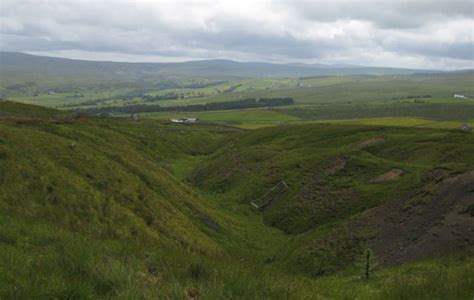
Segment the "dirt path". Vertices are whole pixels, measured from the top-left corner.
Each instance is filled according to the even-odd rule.
[[[385,138],[382,136],[377,136],[379,137],[374,137],[366,140],[358,144],[359,148],[364,148],[381,142],[385,141]]]
[[[391,169],[385,173],[375,177],[369,180],[369,182],[374,183],[378,183],[382,182],[391,181],[395,180],[402,176],[402,175],[406,172],[400,169]]]

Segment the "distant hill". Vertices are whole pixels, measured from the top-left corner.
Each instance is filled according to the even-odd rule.
[[[84,76],[122,78],[130,79],[157,76],[171,77],[175,76],[206,77],[283,77],[306,76],[347,75],[363,74],[368,75],[389,75],[394,74],[402,75],[418,73],[432,73],[437,71],[418,70],[399,68],[371,67],[348,65],[292,64],[276,64],[260,62],[239,62],[228,60],[206,60],[171,63],[138,63],[116,62],[105,62],[78,60],[40,56],[14,52],[0,52],[0,63],[1,71],[0,75],[7,74],[19,75],[19,74],[67,76]]]

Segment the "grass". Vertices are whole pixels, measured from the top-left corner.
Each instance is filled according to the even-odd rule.
[[[383,118],[367,118],[353,119],[331,120],[327,120],[315,121],[315,123],[322,123],[348,125],[379,125],[384,126],[407,127],[437,128],[440,129],[461,129],[464,124],[467,124],[473,127],[474,123],[472,120],[467,122],[455,121],[440,121],[420,118],[400,117],[385,117]]]
[[[325,119],[319,120],[305,119],[298,118],[296,113],[289,113],[289,110],[273,109],[248,109],[244,110],[219,111],[215,112],[185,113],[148,113],[142,114],[142,117],[149,119],[166,120],[173,118],[197,118],[202,121],[225,125],[229,125],[245,129],[254,129],[287,124],[303,124],[307,123],[326,124],[357,125],[374,125],[400,127],[416,127],[446,129],[461,129],[464,123],[474,127],[474,122],[468,119],[461,121],[447,121],[415,117],[383,117],[363,118],[341,119]],[[311,111],[312,107],[307,107],[305,109]]]
[[[102,104],[108,105],[131,104],[144,103],[138,97],[128,100],[120,100],[123,95],[136,91],[149,95],[162,95],[171,93],[182,94],[185,98],[181,99],[153,102],[164,106],[186,105],[220,101],[228,101],[251,97],[293,97],[298,104],[308,104],[315,105],[337,103],[346,103],[350,101],[354,103],[408,101],[413,102],[415,98],[407,99],[403,97],[431,95],[421,100],[430,102],[463,101],[472,102],[472,99],[462,100],[452,98],[454,94],[474,95],[474,90],[470,87],[473,79],[472,73],[464,74],[444,74],[392,76],[326,76],[310,78],[274,78],[236,79],[224,81],[210,78],[177,78],[172,80],[158,77],[132,81],[95,79],[91,78],[76,78],[72,79],[48,77],[44,78],[32,78],[17,76],[3,76],[0,92],[10,99],[48,106],[60,107],[64,104],[73,104],[79,107],[81,103],[96,99],[107,99]],[[209,84],[213,82],[217,84],[201,87],[190,88],[189,84]],[[230,92],[226,92],[232,87],[237,87]]]
[[[186,113],[149,113],[143,114],[143,117],[152,119],[167,120],[173,118],[197,118],[201,121],[234,126],[249,129],[262,127],[276,125],[298,120],[298,117],[291,116],[272,109],[247,109],[243,110],[221,111],[214,112]]]
[[[434,103],[407,103],[401,102],[369,103],[353,103],[298,107],[278,109],[282,112],[306,120],[337,120],[348,119],[371,118],[400,117],[431,119],[441,121],[458,121],[463,122],[471,120],[474,107],[474,102],[456,102]]]
[[[218,198],[225,209],[234,208],[238,205],[250,207],[249,201],[258,199],[277,183],[283,180],[289,185],[289,191],[281,200],[263,213],[264,222],[291,234],[294,238],[273,257],[268,258],[284,269],[316,276],[333,273],[351,266],[370,240],[371,229],[360,228],[351,230],[346,227],[357,216],[370,208],[380,206],[395,199],[410,199],[409,195],[423,185],[424,175],[437,168],[442,168],[461,173],[471,169],[474,163],[471,153],[474,142],[470,133],[435,129],[364,126],[317,125],[312,124],[273,127],[240,133],[196,168],[188,177],[189,181],[210,197]],[[405,174],[397,180],[375,184],[370,180],[394,168],[405,170]],[[327,173],[337,157],[346,157],[346,165],[341,171],[334,174]],[[378,136],[385,136],[385,141],[365,148],[359,146],[362,142]]]
[[[344,230],[345,226],[369,208],[381,205],[421,186],[423,175],[434,168],[446,168],[457,174],[473,169],[473,134],[424,126],[457,127],[457,121],[436,122],[420,118],[388,118],[330,121],[339,124],[296,124],[300,117],[278,110],[252,110],[195,114],[202,120],[249,128],[284,123],[279,126],[250,130],[212,124],[186,125],[167,123],[168,114],[153,114],[136,121],[125,118],[73,117],[53,110],[27,105],[0,101],[0,298],[182,298],[193,290],[205,299],[229,298],[246,299],[329,299],[395,299],[418,298],[424,299],[471,298],[473,294],[473,259],[467,255],[424,260],[395,267],[379,266],[370,282],[360,281],[357,263],[371,233],[364,229]],[[282,200],[261,214],[250,207],[248,200],[258,198],[283,178],[289,184],[289,192]],[[370,184],[369,179],[395,167],[406,170],[407,174],[395,181],[378,184]],[[336,157],[347,157],[346,168],[333,174],[327,172]],[[385,136],[385,142],[362,148],[359,143],[377,136]],[[338,78],[326,84],[344,84]],[[355,241],[347,237],[356,234]]]
[[[3,240],[0,244],[2,265],[0,292],[3,298],[83,298],[92,296],[98,298],[159,298],[163,297],[182,298],[187,290],[194,289],[204,298],[213,299],[223,297],[243,299],[258,299],[271,297],[277,299],[295,298],[300,299],[312,298],[319,299],[333,298],[340,299],[357,297],[367,299],[444,299],[453,297],[457,299],[467,299],[472,296],[473,266],[472,258],[460,258],[433,260],[406,265],[401,267],[374,271],[372,280],[365,282],[360,280],[356,271],[350,275],[338,275],[314,279],[296,275],[289,275],[265,265],[257,265],[239,261],[222,259],[214,260],[171,252],[163,252],[156,249],[147,253],[143,247],[118,242],[93,240],[59,229],[35,224],[3,222],[1,227]],[[5,244],[5,234],[19,237]]]
[[[49,77],[40,79],[17,76],[7,76],[0,86],[0,92],[10,99],[21,102],[64,109],[85,108],[93,108],[99,106],[123,106],[139,104],[157,104],[163,106],[189,105],[212,102],[233,101],[250,97],[290,97],[295,99],[296,105],[272,110],[256,110],[170,114],[166,113],[158,113],[144,114],[146,118],[167,119],[171,117],[197,117],[204,121],[250,129],[268,127],[293,122],[318,122],[350,124],[371,124],[393,126],[422,126],[423,119],[430,120],[424,125],[434,128],[456,128],[462,124],[471,122],[474,113],[473,90],[470,86],[473,79],[472,73],[461,74],[423,74],[399,76],[330,76],[307,78],[285,78],[235,79],[221,80],[210,78],[176,78],[172,80],[158,77],[134,81],[128,81],[81,78],[70,79]],[[147,102],[137,96],[126,96],[131,94],[164,95],[171,93],[180,95],[180,99]],[[464,99],[452,98],[454,94],[463,94],[472,98]]]

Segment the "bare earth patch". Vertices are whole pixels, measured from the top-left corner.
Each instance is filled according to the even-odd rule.
[[[334,175],[335,174],[339,171],[345,169],[347,162],[348,159],[342,156],[338,156],[327,169],[326,172],[326,174],[330,175]]]
[[[381,263],[390,265],[403,263],[429,257],[441,256],[455,253],[459,251],[467,251],[474,254],[474,218],[469,212],[470,207],[474,204],[474,170],[463,174],[447,176],[427,176],[425,185],[411,195],[390,202],[382,206],[367,211],[359,221],[361,226],[368,226],[374,228],[375,233],[370,242],[372,248]],[[421,194],[425,201],[418,201]],[[434,170],[435,175],[439,175],[439,170]]]
[[[374,183],[384,182],[388,181],[392,181],[397,179],[405,173],[406,172],[400,169],[392,169],[383,174],[375,177],[369,180],[369,182]]]
[[[364,148],[375,144],[378,143],[385,141],[385,138],[383,136],[379,136],[377,137],[371,138],[362,142],[358,145],[359,147],[360,148]]]

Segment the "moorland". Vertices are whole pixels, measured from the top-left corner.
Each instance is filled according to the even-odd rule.
[[[471,299],[474,294],[474,133],[474,71],[449,72],[348,66],[300,66],[207,61],[176,64],[135,64],[87,62],[2,52],[0,96],[0,299],[55,298],[183,299]],[[174,124],[173,118],[198,118],[198,123]]]

